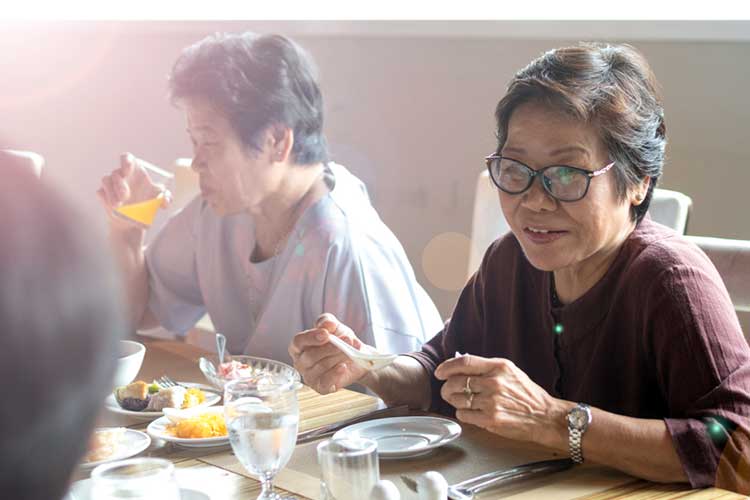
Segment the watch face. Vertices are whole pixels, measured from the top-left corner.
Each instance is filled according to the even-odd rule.
[[[575,429],[580,430],[585,429],[588,424],[588,416],[587,412],[583,409],[579,407],[574,407],[568,414],[568,422],[571,427]]]

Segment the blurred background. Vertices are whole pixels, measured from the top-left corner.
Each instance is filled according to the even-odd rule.
[[[647,56],[662,86],[669,140],[667,165],[660,187],[682,191],[694,200],[687,233],[750,240],[750,156],[748,126],[750,119],[750,22],[585,21],[313,22],[7,22],[0,25],[0,114],[0,137],[13,138],[1,147],[34,150],[46,158],[45,174],[74,192],[94,212],[100,211],[95,195],[101,177],[117,166],[119,153],[129,151],[159,165],[171,168],[177,158],[191,156],[183,115],[166,100],[166,76],[182,48],[213,32],[251,30],[263,33],[277,32],[290,36],[310,51],[319,66],[327,112],[326,129],[333,158],[365,181],[378,212],[402,242],[419,278],[444,316],[448,317],[466,278],[472,212],[477,175],[484,169],[483,157],[494,149],[493,110],[512,74],[545,50],[582,41],[630,42]],[[746,334],[750,325],[746,314],[741,318]]]

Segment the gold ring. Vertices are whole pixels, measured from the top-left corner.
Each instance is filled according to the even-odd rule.
[[[468,399],[472,394],[473,396],[473,391],[471,390],[470,383],[471,377],[467,376],[466,382],[464,387],[463,389],[463,393]]]
[[[471,409],[475,393],[471,392],[470,392],[467,397],[467,409]]]

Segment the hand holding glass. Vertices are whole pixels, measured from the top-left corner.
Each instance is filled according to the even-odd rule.
[[[272,481],[276,474],[287,464],[294,450],[298,429],[299,415],[296,391],[296,382],[293,378],[276,374],[235,380],[225,384],[224,403],[225,418],[231,445],[236,456],[246,470],[262,482],[262,491],[257,500],[272,500],[280,498],[273,490]]]
[[[159,208],[167,206],[172,197],[168,187],[173,182],[174,174],[126,153],[120,157],[121,169],[126,168],[129,163],[133,165],[133,170],[128,179],[129,185],[129,196],[127,202],[114,209],[113,214],[135,224],[144,229],[152,224]]]

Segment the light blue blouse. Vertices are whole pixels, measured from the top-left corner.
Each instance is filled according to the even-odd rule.
[[[435,306],[416,278],[401,244],[380,218],[371,204],[364,184],[342,166],[331,163],[325,169],[331,191],[302,214],[275,263],[263,262],[267,292],[260,297],[250,278],[259,272],[249,260],[254,244],[253,217],[246,213],[220,217],[198,197],[170,219],[146,250],[146,261],[150,275],[149,307],[163,327],[183,335],[207,312],[217,330],[227,336],[229,351],[291,362],[287,349],[294,334],[311,327],[322,312],[331,312],[352,328],[361,340],[383,352],[398,353],[419,350],[422,344],[443,328],[443,323]],[[253,311],[259,311],[257,322]]]

